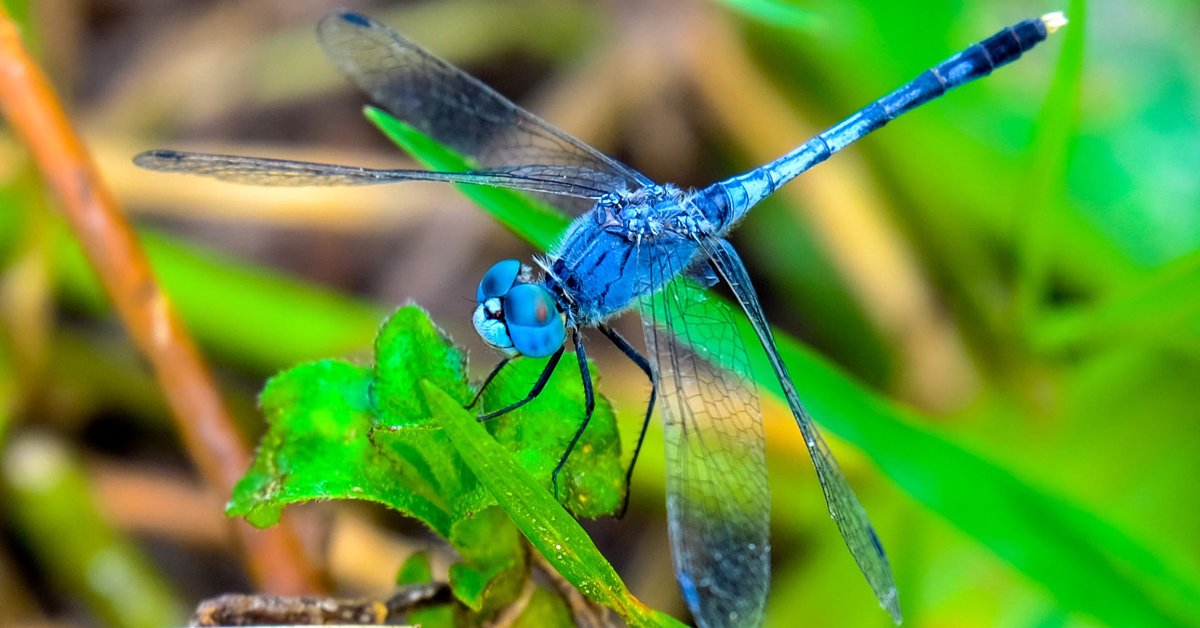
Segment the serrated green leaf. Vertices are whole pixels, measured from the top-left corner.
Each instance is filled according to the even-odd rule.
[[[422,486],[431,486],[434,500],[450,514],[452,522],[467,517],[493,503],[458,457],[442,431],[433,422],[415,383],[423,376],[444,385],[465,405],[472,396],[467,380],[465,355],[432,322],[424,311],[414,305],[397,309],[380,330],[375,343],[375,364],[370,394],[370,401],[375,419],[372,441],[381,453],[395,464],[422,479]],[[438,528],[438,533],[447,538],[452,528]]]
[[[469,402],[472,395],[467,377],[465,354],[454,346],[446,334],[435,326],[424,311],[414,306],[406,306],[397,310],[381,328],[375,342],[375,381],[372,398],[383,424],[389,427],[423,424],[429,416],[428,408],[424,407],[417,383],[422,378],[434,382],[463,403]]]
[[[236,486],[226,514],[241,517],[260,528],[276,523],[284,505],[306,501],[335,498],[358,499],[378,502],[420,519],[440,533],[449,534],[451,514],[420,477],[380,456],[367,436],[374,422],[369,393],[373,377],[371,369],[331,359],[293,368],[270,379],[260,399],[268,425],[253,466]]]
[[[425,396],[434,417],[445,430],[462,457],[533,546],[570,582],[590,599],[613,609],[630,624],[636,626],[679,625],[673,619],[646,607],[632,595],[580,526],[544,488],[469,414],[453,399],[430,382],[422,381]]]
[[[286,504],[319,499],[342,498],[375,500],[423,521],[457,548],[465,561],[451,570],[451,586],[457,598],[484,617],[518,598],[528,577],[526,550],[515,527],[432,416],[416,383],[429,380],[452,391],[459,409],[473,397],[466,378],[465,356],[419,307],[409,306],[398,309],[380,329],[375,345],[376,365],[372,368],[331,360],[300,366],[271,378],[260,399],[269,424],[251,471],[240,482],[227,511],[261,526],[273,524]],[[491,422],[497,454],[537,475],[548,489],[552,472],[578,424],[561,420],[563,416],[582,416],[583,405],[573,361],[555,373],[535,402]],[[611,406],[599,397],[593,419],[562,476],[566,499],[581,512],[592,516],[614,511],[620,504],[624,491],[619,442]],[[518,360],[496,379],[484,398],[484,406],[503,407],[526,395],[546,361]]]

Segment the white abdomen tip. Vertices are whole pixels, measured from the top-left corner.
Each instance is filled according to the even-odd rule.
[[[1048,34],[1052,34],[1062,27],[1066,25],[1068,21],[1063,12],[1059,11],[1043,15],[1040,19],[1044,24]]]

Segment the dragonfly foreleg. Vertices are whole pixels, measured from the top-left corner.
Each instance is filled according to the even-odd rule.
[[[557,350],[551,357],[537,380],[526,397],[501,409],[478,416],[477,420],[481,422],[487,421],[517,409],[528,403],[539,395],[544,388],[565,350],[565,345]],[[495,369],[485,382],[485,387],[507,361],[507,359]]]
[[[580,332],[576,331],[572,334],[585,397],[585,410],[583,419],[552,473],[552,481],[554,488],[555,498],[558,499],[558,476],[590,421],[595,407],[595,397],[586,355]]]
[[[622,506],[617,516],[619,518],[623,517],[628,507],[630,495],[631,478],[644,441],[657,396],[657,384],[650,365],[647,359],[636,351],[634,347],[615,330],[603,325],[598,328],[622,353],[639,367],[647,376],[651,385],[650,395],[642,425],[638,436],[629,467],[626,472],[625,481],[625,494]]]
[[[485,379],[474,396],[472,400],[465,408],[470,410],[478,403],[486,389],[503,368],[512,360],[512,356],[505,356],[492,370]]]

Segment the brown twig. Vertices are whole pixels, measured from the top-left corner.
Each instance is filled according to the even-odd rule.
[[[72,128],[46,76],[24,50],[17,26],[0,4],[0,109],[31,151],[41,171],[61,201],[67,219],[136,346],[149,361],[171,409],[185,445],[204,478],[227,495],[250,462],[250,451],[225,409],[208,370],[174,310],[153,277],[146,255],[106,187],[101,183],[86,150]],[[295,534],[285,524],[268,531],[258,531],[238,521],[237,532],[246,549],[249,569],[259,587],[275,593],[295,594],[319,590],[317,573],[305,556]]]
[[[194,626],[332,625],[392,625],[411,611],[433,605],[449,603],[452,598],[448,584],[431,583],[401,587],[385,599],[368,598],[349,600],[332,598],[229,594],[202,601],[188,624]]]

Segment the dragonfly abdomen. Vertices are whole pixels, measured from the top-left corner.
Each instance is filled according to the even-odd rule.
[[[919,75],[915,79],[877,100],[783,156],[761,167],[710,186],[703,192],[715,197],[717,191],[722,192],[734,224],[755,205],[786,183],[866,135],[882,127],[900,115],[942,95],[948,90],[988,75],[994,70],[1015,60],[1047,38],[1048,34],[1065,24],[1065,18],[1058,12],[1027,20],[1004,29],[992,36],[965,49]]]

